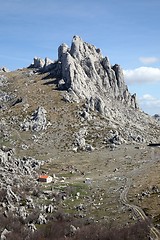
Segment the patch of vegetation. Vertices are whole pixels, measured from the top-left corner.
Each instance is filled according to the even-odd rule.
[[[10,231],[7,235],[7,240],[21,240],[25,239],[36,240],[78,240],[143,240],[148,240],[150,231],[149,227],[147,223],[143,221],[129,226],[119,228],[115,228],[111,227],[111,229],[109,224],[104,226],[104,225],[97,223],[92,223],[87,226],[83,220],[78,220],[72,217],[66,217],[66,215],[60,213],[55,216],[55,220],[50,221],[46,224],[37,226],[37,231],[33,232],[26,228],[25,222],[18,218],[11,215],[7,218],[0,214],[0,229],[6,228]],[[35,217],[35,213],[29,216],[29,220],[30,222],[34,221]],[[71,226],[74,226],[74,231],[72,231]]]
[[[75,183],[69,184],[67,191],[70,193],[68,194],[74,197],[76,196],[79,191],[81,197],[82,196],[86,196],[89,190],[88,185],[84,183],[80,183],[79,182]]]

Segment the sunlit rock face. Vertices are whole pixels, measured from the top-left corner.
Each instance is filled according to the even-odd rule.
[[[58,52],[58,60],[55,64],[59,65],[58,70],[61,69],[61,73],[58,72],[57,74],[60,78],[60,82],[63,78],[64,85],[64,89],[68,90],[79,98],[94,102],[95,107],[98,105],[102,105],[106,106],[107,102],[117,100],[124,104],[133,108],[137,109],[138,107],[136,99],[136,95],[131,95],[129,92],[124,80],[123,72],[121,68],[118,64],[111,66],[108,57],[103,57],[100,49],[92,45],[85,42],[78,36],[74,36],[72,41],[71,48],[70,48],[65,44],[60,45]]]

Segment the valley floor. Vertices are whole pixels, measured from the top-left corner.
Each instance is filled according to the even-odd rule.
[[[133,223],[136,219],[133,213],[129,211],[126,206],[124,206],[120,200],[120,196],[125,187],[127,179],[131,179],[131,185],[127,195],[128,203],[136,205],[142,208],[151,221],[158,227],[160,223],[160,184],[159,180],[160,160],[160,148],[156,147],[155,148],[141,145],[121,145],[113,151],[106,149],[98,150],[90,153],[86,152],[73,153],[71,152],[60,154],[45,165],[43,170],[47,172],[51,175],[55,174],[61,181],[56,180],[54,186],[63,188],[66,191],[73,191],[72,197],[65,198],[61,206],[64,211],[74,214],[93,219],[97,221],[103,222],[104,220],[113,224],[118,222],[123,225]]]

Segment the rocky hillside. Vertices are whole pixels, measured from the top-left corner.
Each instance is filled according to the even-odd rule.
[[[28,134],[34,135],[34,131],[44,135],[49,144],[56,149],[71,150],[99,148],[111,145],[118,145],[124,143],[145,143],[157,141],[160,131],[159,125],[153,118],[141,111],[137,104],[136,95],[131,95],[125,83],[123,73],[121,67],[116,64],[112,66],[109,61],[108,57],[103,57],[101,51],[92,45],[85,42],[79,37],[74,35],[70,49],[65,43],[58,48],[58,59],[54,62],[47,58],[45,60],[38,58],[34,58],[34,63],[28,68],[21,69],[13,72],[7,72],[4,67],[0,74],[0,83],[1,87],[0,92],[1,122],[2,142],[4,138],[9,139],[8,135],[16,135],[19,141],[23,138],[25,142]],[[46,144],[43,138],[39,137],[42,147]],[[10,131],[5,130],[10,128]],[[36,146],[32,145],[33,149]]]
[[[82,111],[83,111],[82,116],[88,119],[91,119],[94,112],[98,113],[105,119],[104,124],[109,120],[112,130],[118,130],[118,135],[123,135],[124,141],[136,141],[141,142],[156,141],[159,131],[155,122],[151,117],[140,110],[136,98],[136,94],[132,95],[129,92],[124,80],[123,72],[120,65],[116,64],[112,66],[109,61],[108,57],[103,57],[100,49],[83,41],[80,37],[74,35],[70,49],[65,43],[58,48],[58,61],[52,62],[47,58],[44,60],[35,58],[34,63],[30,67],[38,69],[38,71],[42,73],[49,73],[49,77],[55,79],[57,84],[57,90],[64,90],[63,99],[69,102],[84,103]]]
[[[103,57],[100,49],[95,48],[94,46],[85,42],[78,36],[74,36],[72,41],[71,48],[70,48],[65,44],[60,45],[58,49],[58,60],[53,63],[46,59],[45,61],[41,59],[34,59],[34,64],[30,67],[38,67],[42,72],[46,72],[50,71],[51,76],[57,78],[58,82],[58,86],[60,89],[67,90],[70,94],[71,101],[77,101],[83,99],[87,100],[90,105],[89,107],[93,110],[99,110],[103,115],[107,115],[109,110],[110,102],[117,100],[126,106],[132,107],[133,109],[137,109],[138,107],[135,94],[133,95],[130,94],[126,85],[124,81],[123,73],[121,67],[117,64],[111,67],[108,57]]]
[[[37,193],[39,185],[37,181],[38,173],[53,173],[52,169],[56,169],[55,161],[68,162],[68,158],[81,161],[81,154],[87,154],[92,152],[91,158],[95,160],[94,152],[100,152],[104,149],[113,150],[124,144],[147,144],[151,142],[159,141],[160,131],[160,126],[157,121],[140,110],[136,99],[136,95],[131,95],[125,83],[122,70],[120,66],[116,64],[112,66],[109,61],[108,57],[103,57],[101,51],[92,45],[85,42],[79,37],[74,36],[70,48],[65,44],[60,45],[58,49],[58,58],[55,62],[47,58],[45,60],[38,58],[34,58],[34,63],[26,68],[10,72],[5,68],[0,69],[0,180],[1,191],[0,208],[5,218],[11,213],[22,218],[30,229],[34,231],[36,227],[29,223],[40,224],[47,221],[47,214],[53,212],[52,200],[54,194],[58,198],[64,196],[63,190],[59,189],[48,193],[43,189],[41,193]],[[30,212],[37,208],[38,213],[35,217],[33,221],[29,221]],[[70,169],[78,174],[79,179],[83,174],[83,168],[79,171],[73,165]],[[56,180],[60,185],[63,180],[60,175]],[[40,194],[40,199],[36,197]],[[45,194],[50,194],[48,198]],[[60,203],[55,201],[55,205]]]

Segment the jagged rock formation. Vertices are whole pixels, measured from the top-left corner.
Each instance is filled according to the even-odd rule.
[[[111,128],[113,131],[118,129],[118,135],[113,137],[113,142],[106,137],[105,142],[111,142],[111,144],[119,143],[127,141],[132,142],[137,142],[141,143],[147,141],[151,141],[157,136],[157,132],[154,128],[149,126],[155,125],[155,121],[151,117],[140,110],[136,98],[136,94],[131,95],[124,80],[123,72],[120,65],[116,64],[112,66],[109,61],[108,57],[103,57],[100,49],[83,41],[79,36],[74,36],[70,48],[65,44],[60,45],[58,49],[58,60],[50,63],[48,60],[34,60],[34,64],[30,67],[39,68],[35,70],[44,74],[49,73],[48,77],[57,81],[57,89],[62,90],[63,100],[67,102],[74,102],[82,104],[83,102],[83,109],[79,116],[85,121],[91,121],[92,117],[92,113],[99,113],[110,122],[111,126],[120,126],[117,128]],[[80,142],[79,139],[75,145],[80,149],[84,149],[80,144],[84,143],[84,139],[80,137]],[[124,139],[124,141],[120,140]]]
[[[138,107],[135,94],[133,95],[130,94],[124,80],[123,72],[121,68],[118,64],[111,66],[108,57],[103,57],[100,50],[94,46],[82,41],[80,37],[74,35],[71,47],[70,49],[65,43],[61,45],[58,50],[58,60],[54,64],[50,65],[52,75],[59,79],[59,83],[58,85],[60,89],[66,89],[69,93],[70,98],[67,100],[72,99],[78,101],[78,99],[85,99],[90,104],[90,108],[97,110],[101,113],[105,115],[108,102],[118,100],[123,104],[127,106],[132,108],[137,109]],[[44,68],[43,71],[47,71]]]
[[[87,135],[87,130],[85,128],[81,128],[83,129],[80,129],[78,133],[75,134],[75,139],[74,144],[73,151],[76,152],[79,150],[88,151],[92,151],[95,149],[91,146],[93,145],[87,144],[86,143],[85,138]]]
[[[17,189],[21,188],[26,184],[31,184],[31,182],[36,182],[36,177],[37,173],[36,171],[40,168],[41,162],[30,157],[30,158],[23,157],[23,159],[17,158],[16,159],[14,151],[13,149],[9,149],[3,146],[0,150],[0,180],[1,194],[3,190],[5,193],[4,203],[1,199],[1,200],[4,204],[4,208],[6,205],[9,212],[15,210],[15,203],[20,204],[19,202],[20,200],[20,196],[15,193],[15,189]],[[27,181],[26,181],[24,176],[28,177],[27,178]]]
[[[36,189],[38,184],[37,179],[38,176],[37,171],[44,162],[35,159],[31,157],[23,157],[22,159],[15,157],[14,149],[10,149],[3,146],[0,150],[0,194],[0,209],[2,214],[7,218],[9,218],[9,214],[11,213],[19,217],[25,221],[26,219],[26,224],[29,229],[34,232],[36,228],[33,222],[27,221],[27,217],[29,216],[29,209],[33,211],[33,209],[37,208],[33,200],[33,195],[26,195],[24,200],[24,192],[23,192],[25,188],[32,189]],[[40,213],[36,221],[36,215],[35,220],[37,224],[42,224],[46,223],[45,216]],[[9,232],[5,231],[1,232],[1,239],[7,239],[6,236]],[[47,211],[52,211],[52,205],[46,206]]]
[[[49,61],[47,58],[45,60],[38,58],[34,58],[34,64],[30,67],[38,68],[43,72],[50,71],[51,75],[58,79],[58,87],[61,91],[64,89],[68,91],[67,96],[64,97],[68,101],[75,101],[77,102],[81,99],[83,99],[90,103],[90,108],[93,110],[97,110],[103,115],[107,114],[108,103],[117,100],[126,106],[134,109],[138,109],[138,105],[136,99],[136,94],[132,95],[129,92],[127,86],[124,81],[123,72],[120,65],[116,64],[112,67],[110,63],[108,57],[103,57],[100,49],[92,45],[85,42],[78,36],[74,36],[72,41],[71,48],[70,48],[65,44],[60,45],[58,49],[58,60],[54,62]]]
[[[136,108],[135,96],[131,96],[128,91],[127,86],[125,85],[122,71],[119,65],[115,65],[111,67],[108,57],[103,58],[101,52],[93,46],[82,41],[80,37],[74,36],[70,50],[66,45],[60,45],[58,52],[59,59],[57,59],[61,62],[62,74],[62,78],[64,79],[66,88],[72,90],[79,98],[95,99],[95,105],[101,105],[100,103],[105,97],[110,95],[114,98],[123,101],[129,105],[131,105]]]
[[[43,67],[45,63],[46,62],[42,59],[38,57],[35,57],[34,59],[34,63],[30,66],[36,68],[43,68]]]
[[[45,130],[47,122],[46,117],[46,113],[47,113],[45,109],[42,107],[38,107],[35,112],[34,112],[29,120],[26,119],[21,125],[22,129],[25,131],[29,131],[29,130],[38,132],[42,130]]]
[[[7,149],[6,147],[2,147],[4,148],[0,149],[0,170],[1,180],[0,184],[9,185],[14,185],[13,181],[15,180],[13,179],[17,179],[17,181],[21,182],[21,178],[16,176],[21,176],[26,175],[30,176],[34,175],[36,170],[40,168],[41,162],[32,158],[28,157],[29,158],[23,157],[23,159],[15,158],[14,153],[12,149]]]
[[[33,68],[40,69],[44,71],[45,72],[50,71],[52,68],[53,61],[50,59],[46,57],[45,59],[39,58],[40,57],[35,57],[33,60],[33,64],[32,64],[28,67]]]

